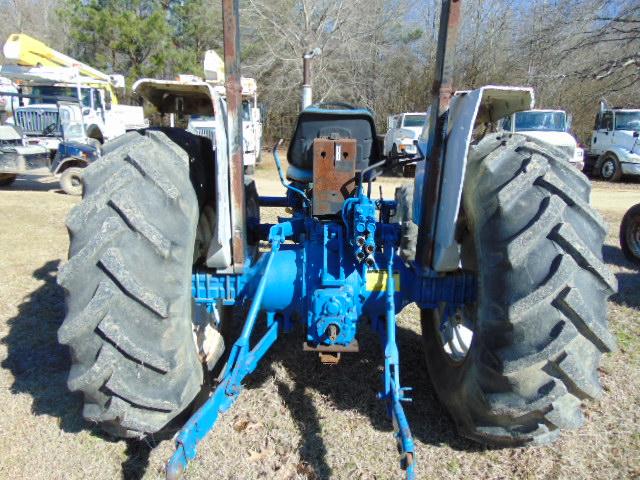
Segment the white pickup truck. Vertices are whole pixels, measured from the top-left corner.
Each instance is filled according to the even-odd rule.
[[[413,113],[404,113],[393,115],[388,117],[388,129],[386,135],[384,136],[383,153],[385,155],[401,153],[413,154],[417,154],[417,148],[413,143],[420,135],[427,120],[427,113]]]
[[[591,143],[587,158],[587,171],[607,181],[619,181],[623,175],[640,176],[640,109],[611,109],[601,106],[601,110],[597,115],[591,138]]]
[[[504,119],[501,124],[501,128],[507,131],[520,133],[543,141],[563,151],[569,155],[570,161],[578,170],[582,171],[584,167],[584,149],[579,146],[575,138],[569,133],[570,125],[570,119],[565,111],[561,110],[541,109],[536,109],[517,112]]]

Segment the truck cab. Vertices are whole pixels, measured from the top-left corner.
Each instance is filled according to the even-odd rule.
[[[78,98],[81,108],[81,119],[76,119],[84,124],[86,137],[101,143],[121,135],[127,131],[146,127],[142,107],[117,105],[108,89],[84,85],[80,87],[67,83],[44,83],[29,83],[20,88],[22,92],[27,92],[31,98],[13,109],[13,122],[23,129],[26,136],[31,138],[30,143],[38,143],[54,151],[63,136],[62,131],[63,126],[68,119],[65,108],[59,108],[58,104],[50,100],[57,97]]]
[[[392,153],[401,153],[414,154],[418,152],[413,142],[418,139],[423,130],[424,126],[427,121],[427,114],[423,112],[413,112],[409,113],[404,113],[393,115],[388,117],[387,126],[388,130],[384,138],[383,152],[386,156]]]
[[[591,143],[587,159],[589,171],[607,181],[618,181],[624,175],[640,176],[640,109],[606,108],[601,108],[596,117],[593,131],[591,137]]]
[[[561,110],[541,109],[533,109],[514,113],[508,117],[504,118],[501,124],[502,129],[510,132],[523,134],[541,140],[562,150],[570,155],[570,162],[579,170],[584,169],[584,150],[578,144],[575,138],[569,133],[570,127],[570,118],[565,111]]]

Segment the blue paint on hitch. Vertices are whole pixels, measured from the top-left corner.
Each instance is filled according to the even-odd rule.
[[[246,266],[242,275],[215,274],[210,271],[195,271],[192,278],[192,293],[195,301],[206,306],[211,312],[218,304],[241,305],[247,302],[251,305],[240,336],[233,345],[219,384],[212,395],[190,419],[176,437],[176,450],[167,466],[167,477],[176,479],[196,455],[197,445],[215,425],[220,415],[230,408],[241,392],[243,380],[252,373],[281,333],[290,331],[294,317],[304,325],[307,349],[346,349],[357,344],[357,334],[366,319],[379,335],[384,353],[383,389],[377,396],[386,403],[407,478],[415,478],[414,442],[402,403],[410,402],[410,387],[402,387],[400,379],[400,355],[396,340],[396,314],[406,305],[415,302],[422,308],[437,308],[442,302],[454,309],[475,301],[475,277],[465,272],[443,275],[421,270],[414,264],[408,265],[395,254],[400,242],[400,225],[388,222],[396,202],[383,200],[373,201],[361,192],[345,201],[340,216],[320,219],[310,216],[309,198],[302,189],[287,184],[282,175],[282,181],[292,194],[287,197],[293,211],[292,215],[269,228],[268,237],[272,250]],[[265,321],[262,337],[253,339],[256,325]],[[266,201],[280,206],[283,199]]]

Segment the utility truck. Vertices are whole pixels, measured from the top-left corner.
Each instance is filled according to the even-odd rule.
[[[38,174],[49,174],[50,162],[50,157],[47,149],[38,145],[28,145],[20,129],[11,124],[0,125],[0,187],[5,187],[11,185],[16,179],[17,175],[28,171]]]
[[[640,176],[640,109],[612,108],[608,107],[605,102],[601,102],[600,110],[596,116],[594,128],[591,137],[590,146],[587,156],[587,171],[607,181],[615,182],[620,181],[623,175]]]
[[[427,113],[412,112],[414,113],[402,113],[389,116],[387,122],[387,131],[384,137],[383,146],[383,152],[385,155],[403,152],[409,154],[416,154],[417,152],[414,142],[421,134],[427,120]]]
[[[584,149],[579,146],[575,138],[570,132],[570,118],[564,110],[540,109],[516,112],[503,120],[501,124],[502,129],[508,132],[517,133],[538,139],[563,151],[568,155],[570,163],[575,166],[578,170],[582,171],[584,167]]]
[[[443,0],[428,133],[418,138],[417,154],[382,155],[371,110],[340,102],[305,105],[312,97],[308,81],[299,118],[288,145],[286,172],[281,165],[278,141],[272,149],[283,192],[277,196],[258,196],[253,179],[244,176],[239,20],[240,0],[223,0],[225,99],[207,82],[139,80],[134,89],[162,113],[204,115],[214,117],[216,150],[209,139],[175,128],[149,129],[130,133],[104,146],[105,157],[85,170],[83,199],[67,216],[71,256],[56,278],[65,291],[66,317],[57,334],[60,342],[70,347],[72,363],[67,386],[84,395],[83,415],[115,436],[134,438],[153,437],[174,428],[183,411],[193,414],[174,437],[175,450],[165,469],[168,479],[178,478],[196,456],[199,443],[242,394],[243,384],[282,335],[301,335],[287,346],[302,350],[295,362],[338,363],[343,355],[356,355],[373,336],[360,334],[367,329],[379,337],[381,376],[377,398],[384,402],[406,477],[421,477],[409,420],[424,422],[413,406],[405,368],[413,379],[427,374],[461,434],[480,443],[506,447],[544,444],[557,440],[562,429],[577,429],[583,422],[582,403],[603,393],[598,373],[601,355],[616,347],[607,323],[607,298],[618,288],[601,255],[606,229],[600,215],[589,205],[590,185],[586,177],[570,165],[570,154],[533,137],[509,132],[486,132],[483,126],[518,111],[533,109],[533,90],[524,87],[488,86],[452,95],[456,45],[464,0]],[[397,339],[397,313],[413,302],[420,311],[425,362],[405,358]],[[383,171],[409,163],[417,164],[414,184],[396,190],[395,198],[378,198],[372,184]],[[351,423],[338,440],[346,445],[341,463],[380,456],[378,451],[348,451],[368,447],[353,440]],[[329,369],[349,392],[354,382],[339,369]],[[261,219],[262,208],[280,208],[280,215]],[[216,366],[221,366],[215,382],[205,381]],[[238,455],[238,472],[245,468]]]
[[[142,107],[120,105],[116,93],[116,89],[124,88],[124,77],[120,75],[108,75],[51,48],[39,41],[25,34],[11,34],[2,49],[7,62],[0,67],[0,75],[11,79],[18,85],[20,93],[27,93],[31,99],[13,108],[13,123],[21,128],[31,144],[39,143],[54,153],[61,138],[61,126],[65,121],[65,113],[46,99],[53,97],[77,97],[83,106],[81,111],[86,137],[92,139],[101,144],[107,140],[115,138],[128,131],[149,126],[145,120]]]
[[[261,112],[257,100],[257,84],[254,78],[241,77],[242,99],[242,107],[241,111],[243,130],[243,153],[245,173],[253,174],[256,164],[261,161],[262,137],[262,125]],[[214,50],[209,50],[205,52],[204,66],[205,80],[213,85],[216,92],[224,99],[225,94],[224,79],[224,62]],[[212,116],[196,115],[190,115],[187,131],[209,138],[213,143],[215,149],[215,120]]]
[[[0,126],[0,186],[11,185],[18,175],[39,176],[52,174],[60,179],[60,184],[65,193],[77,195],[82,193],[82,169],[100,157],[100,150],[95,140],[87,139],[85,132],[82,113],[82,105],[76,97],[44,97],[48,104],[56,106],[59,122],[46,130],[56,141],[55,150],[35,139],[25,135],[20,127],[12,123]],[[10,103],[15,103],[16,96],[20,100],[29,100],[34,98],[32,95],[6,93]],[[35,98],[41,100],[40,95]]]
[[[12,114],[12,101],[11,94],[16,94],[18,93],[17,89],[13,83],[10,79],[4,77],[0,77],[0,123],[4,123]],[[7,93],[10,95],[3,95],[3,93]]]

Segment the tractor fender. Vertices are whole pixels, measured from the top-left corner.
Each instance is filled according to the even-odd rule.
[[[140,79],[133,84],[132,91],[154,105],[160,113],[184,113],[214,116],[215,122],[216,165],[215,186],[215,209],[217,213],[213,236],[209,245],[205,262],[208,267],[222,271],[231,265],[231,243],[232,231],[231,227],[229,181],[229,154],[225,122],[226,105],[224,100],[212,85],[203,81],[183,82],[179,81],[148,79]]]
[[[216,166],[215,189],[216,195],[215,202],[218,215],[213,238],[212,238],[207,252],[206,265],[211,268],[223,269],[232,265],[231,241],[232,237],[231,216],[231,201],[229,189],[230,175],[230,154],[227,138],[225,118],[226,108],[225,102],[215,91],[211,90],[211,98],[214,108],[216,147],[215,155],[216,159]]]
[[[534,105],[534,94],[532,88],[503,86],[485,86],[472,91],[456,92],[452,98],[448,114],[446,145],[442,173],[439,203],[434,228],[434,250],[432,267],[435,271],[444,272],[458,270],[460,261],[460,246],[456,239],[456,230],[466,169],[467,157],[474,129],[477,125],[493,123],[506,116],[518,111],[532,109]],[[421,218],[422,194],[426,171],[426,160],[418,163],[414,182],[413,217],[418,223]],[[427,122],[418,141],[421,151],[427,153],[429,149],[429,126]]]
[[[89,162],[83,159],[75,157],[68,157],[52,164],[52,171],[53,175],[57,175],[62,174],[63,171],[69,168],[74,167],[84,168],[88,166]]]

